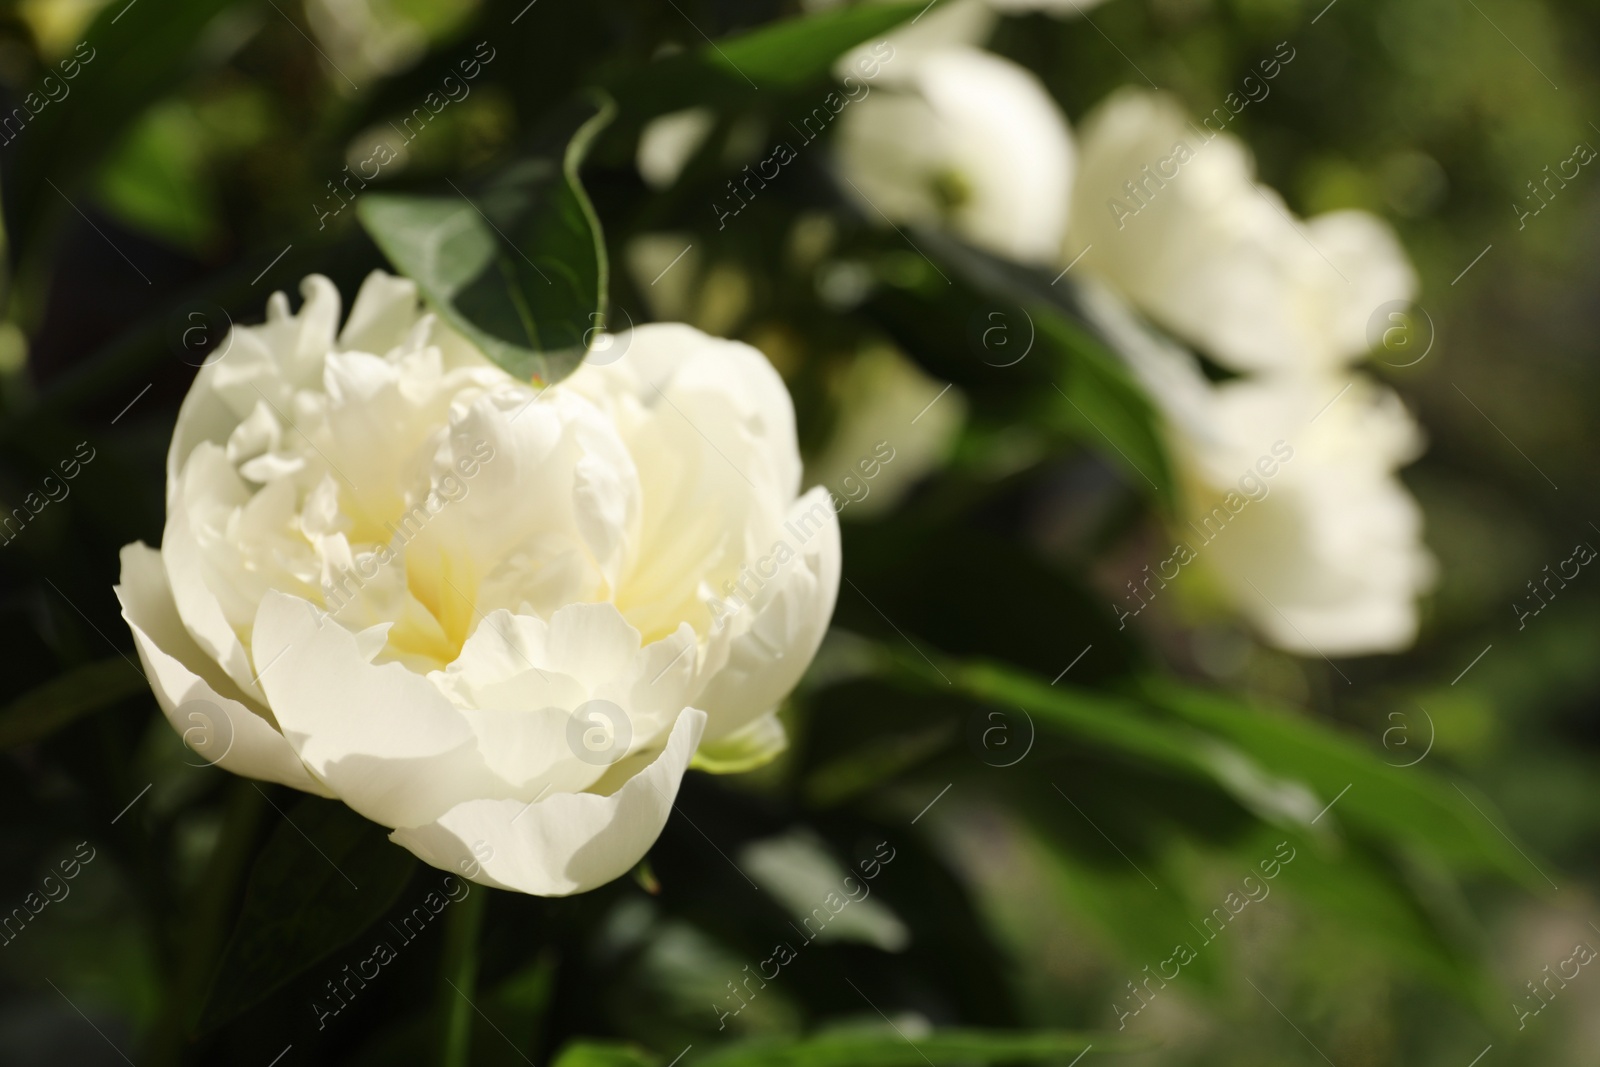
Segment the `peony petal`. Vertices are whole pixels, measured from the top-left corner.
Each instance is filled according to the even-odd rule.
[[[454,807],[430,824],[397,829],[389,838],[437,868],[461,872],[481,884],[544,896],[564,896],[593,889],[626,873],[647,853],[666,823],[684,773],[707,720],[703,712],[687,707],[680,715],[661,754],[610,795],[561,793],[530,804],[515,800],[471,800]]]
[[[159,552],[139,542],[125,546],[121,553],[121,582],[115,589],[156,699],[172,726],[201,757],[229,772],[274,783],[329,797],[333,793],[313,777],[283,735],[264,717],[243,701],[231,681],[192,639],[179,619]]]
[[[381,356],[404,343],[418,317],[419,305],[416,285],[412,280],[375,269],[364,279],[338,340],[340,348],[347,351],[356,350]]]
[[[262,600],[254,626],[253,651],[263,666],[261,682],[284,735],[303,759],[353,810],[390,827],[414,825],[437,817],[467,797],[512,796],[514,791],[489,771],[478,752],[477,738],[464,717],[428,679],[395,662],[375,666],[365,660],[358,637],[302,599],[271,590]]]
[[[797,683],[813,657],[825,633],[835,605],[842,563],[838,520],[827,491],[817,486],[798,499],[789,511],[783,543],[796,557],[779,563],[780,551],[756,560],[749,570],[751,581],[763,581],[750,607],[742,607],[730,618],[734,634],[726,663],[711,679],[696,703],[711,715],[706,737],[713,742],[727,738],[772,709]]]
[[[201,506],[222,509],[242,506],[250,500],[249,492],[227,461],[220,446],[202,442],[184,468],[177,500],[170,506],[163,536],[162,558],[171,592],[183,625],[209,657],[220,664],[237,686],[250,698],[265,702],[247,651],[234,628],[208,575],[213,565],[195,530],[193,511]]]

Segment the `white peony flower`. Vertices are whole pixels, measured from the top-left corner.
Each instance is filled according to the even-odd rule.
[[[947,225],[955,234],[993,253],[1029,263],[1052,263],[1059,254],[1066,225],[1074,163],[1072,139],[1067,121],[1041,83],[1027,70],[1005,59],[976,49],[951,47],[918,57],[902,85],[877,89],[840,115],[836,151],[840,174],[870,219]],[[885,66],[909,62],[899,54]]]
[[[1431,585],[1435,565],[1421,541],[1422,513],[1395,473],[1423,449],[1420,431],[1394,392],[1360,375],[1242,378],[1215,385],[1204,378],[1190,353],[1153,335],[1114,295],[1095,285],[1081,289],[1089,316],[1128,360],[1166,421],[1168,444],[1182,499],[1173,551],[1138,579],[1140,600],[1154,595],[1192,565],[1273,645],[1301,654],[1344,655],[1400,650],[1414,641],[1418,623],[1416,598]]]
[[[1256,182],[1250,152],[1235,136],[1190,122],[1177,102],[1163,94],[1127,87],[1112,95],[1084,120],[1068,240],[1062,251],[1064,264],[1083,254],[1080,271],[1099,275],[1155,321],[1227,367],[1243,371],[1333,372],[1369,351],[1368,322],[1385,302],[1414,298],[1417,279],[1390,227],[1367,212],[1339,211],[1302,221],[1293,217],[1275,192]]]
[[[475,869],[481,883],[549,896],[584,891],[628,871],[657,838],[691,757],[707,766],[760,760],[783,744],[773,712],[812,658],[832,611],[841,569],[837,521],[825,491],[797,495],[801,473],[791,401],[779,377],[757,350],[679,325],[649,325],[615,338],[610,365],[590,365],[543,391],[510,377],[420,307],[412,282],[375,272],[364,284],[341,331],[339,294],[325,277],[306,278],[300,312],[275,293],[264,325],[234,329],[221,358],[203,368],[181,408],[168,459],[168,517],[161,549],[127,545],[117,592],[160,705],[191,746],[224,769],[335,798],[394,831],[390,838],[439,868]]]

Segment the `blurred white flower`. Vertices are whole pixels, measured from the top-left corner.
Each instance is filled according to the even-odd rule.
[[[1113,94],[1084,119],[1068,240],[1062,250],[1063,264],[1084,253],[1078,270],[1099,275],[1157,323],[1225,366],[1238,370],[1330,374],[1369,351],[1368,321],[1388,301],[1414,299],[1417,277],[1388,224],[1363,211],[1337,211],[1306,220],[1295,219],[1275,192],[1255,181],[1251,153],[1235,136],[1195,125],[1171,96],[1127,87]]]
[[[806,480],[830,490],[844,505],[840,517],[865,518],[890,511],[920,480],[943,465],[958,437],[966,415],[966,400],[959,390],[933,379],[892,346],[874,345],[856,356],[838,389],[838,420],[824,452],[806,466]]]
[[[654,189],[664,189],[671,186],[715,125],[715,115],[710,109],[696,107],[668,113],[648,122],[641,133],[636,154],[636,164],[644,180]]]
[[[169,452],[167,518],[161,549],[127,545],[117,592],[160,705],[191,747],[224,769],[342,800],[427,862],[493,885],[549,896],[584,891],[628,871],[655,841],[692,756],[707,766],[749,765],[783,746],[775,709],[811,660],[831,614],[841,571],[837,518],[824,491],[797,495],[801,475],[791,398],[759,351],[676,324],[646,326],[614,338],[608,365],[591,364],[542,391],[507,375],[420,307],[413,282],[375,272],[364,284],[341,331],[339,294],[325,277],[306,278],[298,314],[276,293],[263,326],[235,328],[184,399]]]
[[[1054,263],[1062,246],[1073,179],[1074,154],[1069,124],[1041,83],[1026,69],[995,55],[964,47],[949,47],[918,57],[913,67],[897,68],[907,79],[893,88],[879,88],[840,115],[836,149],[839,173],[870,219],[885,217],[895,223],[941,224],[982,249],[1026,263]],[[898,53],[885,70],[904,61]]]
[[[1272,644],[1303,655],[1347,655],[1400,650],[1414,641],[1418,623],[1416,598],[1431,585],[1435,564],[1421,541],[1422,514],[1395,472],[1423,450],[1420,431],[1394,392],[1360,375],[1241,378],[1215,385],[1204,378],[1190,353],[1155,335],[1109,291],[1092,284],[1081,289],[1089,316],[1128,360],[1163,416],[1181,499],[1175,552],[1150,570],[1160,587],[1193,564],[1209,578],[1210,584]]]

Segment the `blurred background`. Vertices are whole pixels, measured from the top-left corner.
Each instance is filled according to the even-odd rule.
[[[808,148],[726,228],[712,206],[826,87],[830,56],[754,90],[708,58],[720,42],[807,14],[791,3],[537,0],[22,0],[0,8],[0,184],[6,251],[0,350],[0,508],[28,508],[1,550],[0,913],[31,911],[0,935],[0,1063],[423,1063],[436,1019],[440,943],[423,940],[323,1027],[312,1004],[368,948],[362,930],[412,908],[436,876],[281,788],[258,800],[183,747],[140,679],[112,591],[121,544],[161,539],[165,449],[183,392],[232,322],[261,322],[268,294],[325,272],[348,299],[383,258],[347,209],[361,187],[431,191],[475,180],[534,142],[551,113],[588,86],[609,88],[619,108],[582,170],[611,254],[611,326],[675,319],[759,346],[791,385],[811,482],[845,497],[845,579],[830,641],[785,713],[793,743],[777,762],[741,777],[692,775],[646,869],[590,895],[556,902],[496,893],[482,952],[473,1063],[546,1063],[578,1037],[630,1044],[637,1062],[692,1064],[734,1038],[789,1042],[831,1026],[1061,1029],[1117,1035],[1088,1054],[1142,1065],[1592,1063],[1600,1032],[1600,981],[1577,946],[1600,946],[1600,579],[1583,572],[1529,619],[1529,587],[1600,535],[1595,484],[1600,186],[1587,166],[1532,217],[1533,183],[1600,137],[1595,6],[1534,0],[1111,0],[1078,19],[1008,15],[989,45],[1037,73],[1073,122],[1119,85],[1156,83],[1204,114],[1284,40],[1297,57],[1233,126],[1297,214],[1363,207],[1394,225],[1423,279],[1411,348],[1370,361],[1423,424],[1429,449],[1402,477],[1421,503],[1439,572],[1413,649],[1332,663],[1271,650],[1229,616],[1174,596],[1121,630],[1110,604],[1162,541],[1160,506],[1064,408],[1070,350],[999,368],[976,340],[996,299],[977,285],[929,298],[928,266],[841,197],[822,153]],[[291,873],[317,861],[282,821],[297,802],[310,829],[385,875],[388,897],[309,913],[248,960],[229,950],[258,858]],[[892,852],[870,892],[760,989],[741,984],[844,875]],[[658,174],[638,141],[647,120],[694,104],[710,109],[706,148]],[[1200,924],[1266,862],[1294,856],[1214,939]],[[420,127],[402,123],[472,57],[479,71]],[[1299,782],[1341,817],[1298,823],[1278,800]],[[1197,951],[1175,980],[1146,983],[1184,940]],[[700,63],[691,78],[651,80],[673,58]],[[1224,754],[1196,774],[1172,749]]]

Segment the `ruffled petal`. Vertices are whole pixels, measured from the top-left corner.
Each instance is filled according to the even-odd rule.
[[[397,829],[389,838],[437,868],[462,872],[481,884],[543,896],[564,896],[593,889],[626,873],[647,853],[666,823],[684,773],[699,742],[706,718],[703,712],[687,707],[680,715],[661,754],[609,795],[593,793],[558,793],[532,803],[513,800],[471,800],[454,807],[432,823]]]
[[[125,546],[121,553],[121,581],[115,590],[159,706],[186,743],[208,762],[241,776],[275,782],[324,797],[333,793],[313,777],[283,735],[263,716],[242,700],[235,685],[191,638],[178,617],[159,552],[139,542]]]

